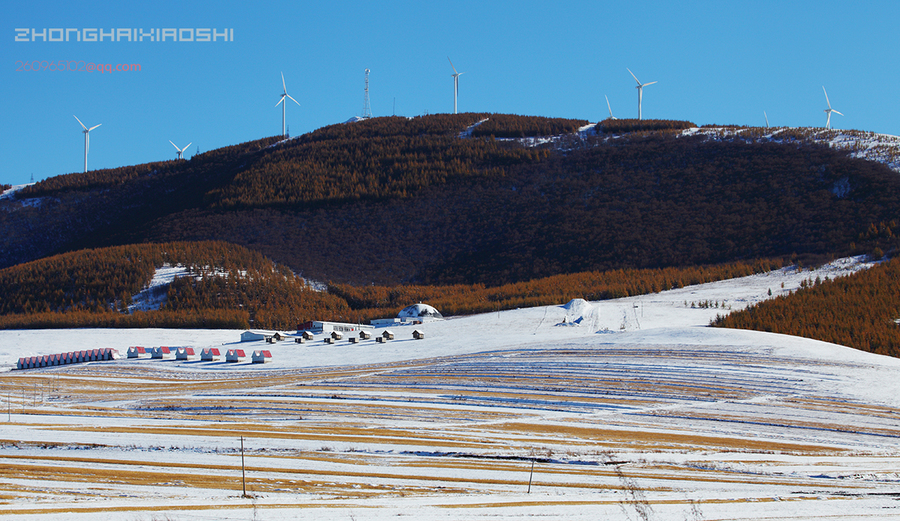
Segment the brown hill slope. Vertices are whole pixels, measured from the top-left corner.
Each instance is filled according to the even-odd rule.
[[[497,135],[539,135],[542,131],[576,130],[584,121],[477,114],[382,118],[328,127],[282,144],[271,138],[208,152],[188,161],[158,163],[51,179],[23,192],[19,200],[0,202],[0,266],[8,266],[54,253],[88,247],[146,242],[224,240],[246,246],[314,280],[357,283],[479,283],[494,285],[580,271],[710,264],[765,257],[818,257],[894,248],[894,236],[870,233],[872,228],[890,227],[900,205],[900,176],[881,164],[850,158],[843,152],[801,142],[779,143],[718,142],[701,137],[681,137],[669,130],[615,135],[588,133],[533,147]],[[661,128],[679,128],[683,122],[661,122]]]

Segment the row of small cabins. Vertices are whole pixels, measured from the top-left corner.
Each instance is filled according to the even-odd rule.
[[[137,346],[128,347],[127,354],[127,358],[131,359],[140,358],[149,354],[151,359],[164,359],[171,358],[173,352],[175,360],[187,361],[196,359],[196,354],[194,349],[190,347],[171,347],[164,346],[149,348]],[[221,351],[217,348],[205,348],[200,351],[200,361],[217,361],[221,359]],[[225,362],[240,362],[247,358],[245,351],[241,349],[228,349],[225,354]],[[268,359],[272,358],[271,352],[267,350],[257,350],[252,352],[251,359],[252,363],[265,363]]]
[[[65,365],[94,361],[99,361],[114,360],[117,356],[117,350],[109,348],[76,351],[58,354],[36,356],[19,358],[17,365],[17,369],[26,369],[47,367]]]
[[[255,331],[245,331],[241,336],[241,342],[264,340],[268,343],[273,343],[286,340],[293,339],[295,343],[301,344],[311,341],[315,339],[315,334],[311,331],[302,331],[299,335],[293,336],[276,332],[272,333]],[[346,330],[332,329],[330,333],[325,335],[323,339],[325,343],[332,344],[343,339]],[[359,330],[358,335],[351,335],[347,337],[347,341],[351,343],[357,343],[363,340],[371,340],[373,336],[372,332],[364,330]],[[382,343],[395,339],[394,331],[386,330],[374,338],[375,342]],[[419,330],[414,330],[411,335],[415,339],[425,339],[425,333]],[[321,329],[318,333],[322,334]]]

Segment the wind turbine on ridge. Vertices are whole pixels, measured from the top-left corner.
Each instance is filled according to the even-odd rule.
[[[75,118],[83,128],[83,132],[85,137],[84,162],[84,172],[87,173],[87,157],[89,149],[89,132],[102,125],[100,124],[96,125],[88,129],[77,117],[73,115]]]
[[[182,161],[183,157],[183,152],[193,143],[190,143],[184,147],[180,148],[176,145],[170,140],[169,140],[171,144],[175,147],[178,152],[177,155],[177,159]]]
[[[448,56],[448,60],[455,73],[451,75],[454,79],[454,114],[458,113],[457,105],[458,91],[458,79],[461,74],[464,74],[458,72],[452,62]]]
[[[830,122],[831,113],[833,112],[843,116],[843,114],[836,110],[831,107],[830,102],[828,98],[827,93],[823,85],[823,91],[825,95],[828,108],[823,110],[827,115],[827,116],[825,129],[831,129]]]
[[[637,83],[638,94],[639,118],[637,119],[642,120],[642,91],[645,86],[651,85],[657,83],[657,81],[650,82],[642,84],[630,70],[631,69],[625,68],[630,73]]]
[[[612,115],[611,108],[608,98],[609,97],[605,95],[606,101],[608,106],[609,114],[609,119],[615,120],[619,119]]]
[[[295,102],[299,106],[300,106],[299,102],[298,102],[286,92],[286,88],[284,79],[283,72],[281,74],[283,86],[283,93],[278,103],[276,103],[276,108],[280,104],[285,103],[282,105],[283,109],[283,128],[282,137],[286,139],[286,105],[285,98],[288,98]]]

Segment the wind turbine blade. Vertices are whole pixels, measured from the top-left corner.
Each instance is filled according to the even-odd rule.
[[[630,73],[637,83],[639,85],[641,85],[640,81],[639,81],[630,69],[626,68],[626,70]]]
[[[642,85],[643,87],[654,84],[658,83],[658,81],[654,81],[652,82],[646,83]]]
[[[287,94],[283,95],[282,96],[278,103],[276,103],[276,107],[283,102],[286,95]]]
[[[183,152],[183,151],[187,150],[187,149],[192,143],[192,142],[190,143],[184,147],[181,151]]]
[[[99,125],[95,125],[95,126],[88,129],[86,130],[91,131],[98,127],[102,125],[103,124],[97,124]]]
[[[179,150],[179,152],[181,151],[177,145],[176,145],[170,140],[169,140],[172,145],[177,149],[175,150]]]
[[[291,99],[293,101],[299,106],[300,106],[299,102],[298,102],[291,96],[289,94],[285,94],[286,97]]]
[[[283,71],[281,74],[283,86],[283,91],[286,95],[286,88],[285,81],[283,75]]]
[[[827,104],[829,109],[831,109],[831,107],[829,99],[827,95],[827,91],[826,91],[824,86],[822,87],[826,98],[826,102]]]
[[[608,107],[610,118],[612,118],[611,106],[610,105],[608,98],[609,97],[605,95],[606,100]]]
[[[842,113],[836,110],[832,109],[832,112],[844,116]]]
[[[83,128],[83,129],[87,131],[88,130],[86,126],[75,116],[73,115],[75,118]]]
[[[455,67],[452,63],[448,56],[448,61],[450,62],[451,66],[453,69],[455,74],[459,74],[455,68]]]

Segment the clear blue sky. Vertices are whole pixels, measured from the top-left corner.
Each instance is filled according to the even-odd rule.
[[[75,115],[88,126],[103,124],[92,132],[88,169],[107,168],[175,158],[170,139],[180,146],[193,142],[186,155],[281,133],[281,71],[289,92],[302,106],[289,104],[286,119],[293,137],[363,113],[364,70],[369,67],[371,110],[375,116],[444,113],[453,111],[453,83],[448,55],[460,72],[459,110],[588,119],[593,123],[607,117],[606,94],[616,117],[637,117],[637,91],[626,66],[643,82],[658,81],[644,90],[644,118],[691,120],[698,124],[764,125],[764,110],[773,126],[823,126],[826,87],[833,107],[846,115],[832,117],[833,126],[900,135],[899,1],[894,0],[850,2],[809,1],[785,2],[688,1],[670,2],[541,1],[491,2],[352,1],[226,2],[186,1],[127,2],[15,1],[4,3],[2,57],[0,71],[3,135],[0,141],[0,183],[18,184],[82,170],[83,136]],[[30,30],[57,29],[233,29],[233,42],[74,41],[44,42]],[[140,72],[20,71],[33,61],[141,65]]]

